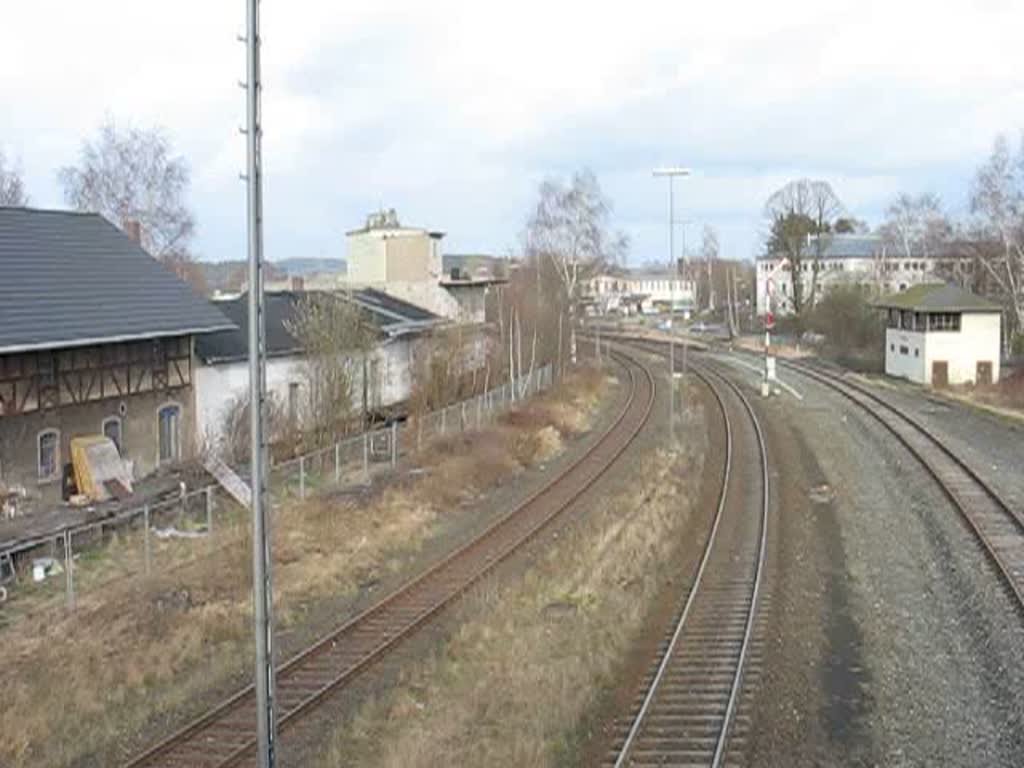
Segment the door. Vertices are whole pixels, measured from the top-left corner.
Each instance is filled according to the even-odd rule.
[[[992,361],[978,361],[976,367],[976,383],[979,385],[992,385]]]
[[[948,386],[948,362],[944,361],[934,361],[932,365],[932,385],[935,387],[944,387]]]

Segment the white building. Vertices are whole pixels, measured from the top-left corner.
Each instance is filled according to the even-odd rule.
[[[694,282],[668,270],[640,270],[618,273],[601,273],[588,280],[583,291],[585,300],[599,314],[616,313],[629,314],[640,313],[649,314],[673,309],[686,312],[692,309],[696,295]]]
[[[364,310],[378,334],[378,342],[368,359],[367,410],[385,409],[408,400],[412,389],[411,368],[417,345],[433,330],[445,325],[444,320],[427,311],[374,290],[364,289],[345,295],[344,300],[353,300]],[[211,334],[196,341],[196,354],[199,364],[195,373],[195,390],[197,433],[202,441],[211,448],[219,445],[226,416],[234,403],[249,393],[247,296],[215,303],[216,307],[238,327],[234,330]],[[301,293],[278,292],[265,294],[267,362],[266,369],[268,393],[283,407],[288,418],[301,426],[304,412],[305,385],[302,369],[304,353],[300,344],[289,331]],[[354,407],[362,409],[362,369],[360,365],[354,373],[353,392]]]
[[[871,284],[881,293],[901,291],[915,285],[940,281],[943,269],[958,258],[945,255],[919,255],[907,256],[904,251],[893,249],[880,236],[844,234],[831,235],[818,264],[817,298],[824,295],[831,286],[844,283]],[[794,274],[779,254],[758,257],[756,265],[756,307],[758,315],[763,315],[767,308],[767,294],[771,282],[775,315],[784,315],[792,312]],[[800,273],[804,297],[809,300],[815,265],[815,238],[810,238],[805,251]],[[970,268],[969,260],[965,260],[964,267]]]
[[[393,210],[369,215],[364,227],[346,233],[348,247],[346,284],[350,287],[372,288],[424,308],[437,315],[459,323],[483,323],[485,319],[485,297],[491,286],[505,281],[499,278],[478,276],[455,268],[446,274],[441,248],[444,232],[402,226]]]
[[[887,310],[885,370],[887,374],[934,386],[971,383],[984,384],[998,382],[1000,371],[1001,310],[999,306],[960,288],[943,284],[922,284],[878,301],[875,305]]]

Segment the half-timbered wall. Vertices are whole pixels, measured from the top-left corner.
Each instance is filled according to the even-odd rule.
[[[61,350],[0,355],[0,418],[7,416],[144,393],[190,386],[192,377],[191,342],[190,336],[165,339],[92,346]]]
[[[41,352],[0,355],[0,484],[23,486],[40,501],[57,502],[60,496],[60,478],[38,478],[39,435],[52,430],[59,434],[59,465],[69,462],[71,437],[103,433],[104,422],[116,420],[120,426],[123,456],[134,463],[136,478],[149,473],[159,464],[159,410],[170,404],[180,408],[178,440],[186,456],[194,444],[193,361],[191,336]]]

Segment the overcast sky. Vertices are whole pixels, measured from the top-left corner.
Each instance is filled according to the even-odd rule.
[[[829,180],[852,213],[874,222],[897,191],[933,191],[962,213],[971,172],[988,154],[995,134],[1024,129],[1024,1],[790,2],[514,2],[267,0],[263,3],[266,239],[269,257],[344,256],[344,234],[378,206],[396,207],[404,223],[445,230],[447,252],[506,252],[515,248],[539,180],[589,165],[615,202],[615,225],[631,235],[633,263],[667,256],[666,182],[650,178],[651,167],[670,163],[691,166],[695,177],[677,183],[677,217],[690,221],[685,236],[694,247],[705,221],[719,228],[725,256],[751,257],[760,246],[762,201],[789,178],[805,175]],[[92,0],[36,0],[6,5],[0,36],[0,145],[23,166],[32,203],[43,208],[64,205],[54,170],[75,161],[80,143],[109,114],[119,122],[163,126],[192,169],[191,203],[198,221],[197,252],[208,261],[244,257],[244,139],[236,129],[244,121],[244,50],[234,37],[245,28],[243,0]]]

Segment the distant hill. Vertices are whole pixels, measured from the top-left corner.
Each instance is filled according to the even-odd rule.
[[[290,276],[303,276],[313,273],[345,274],[348,265],[344,259],[336,258],[291,258],[280,261],[273,262],[274,266],[285,271]]]
[[[303,258],[299,257],[266,263],[266,279],[277,280],[290,276],[305,276],[315,273],[345,274],[347,267],[346,260],[338,258]],[[248,266],[246,261],[240,260],[218,262],[200,262],[209,291],[237,291],[246,279]]]

